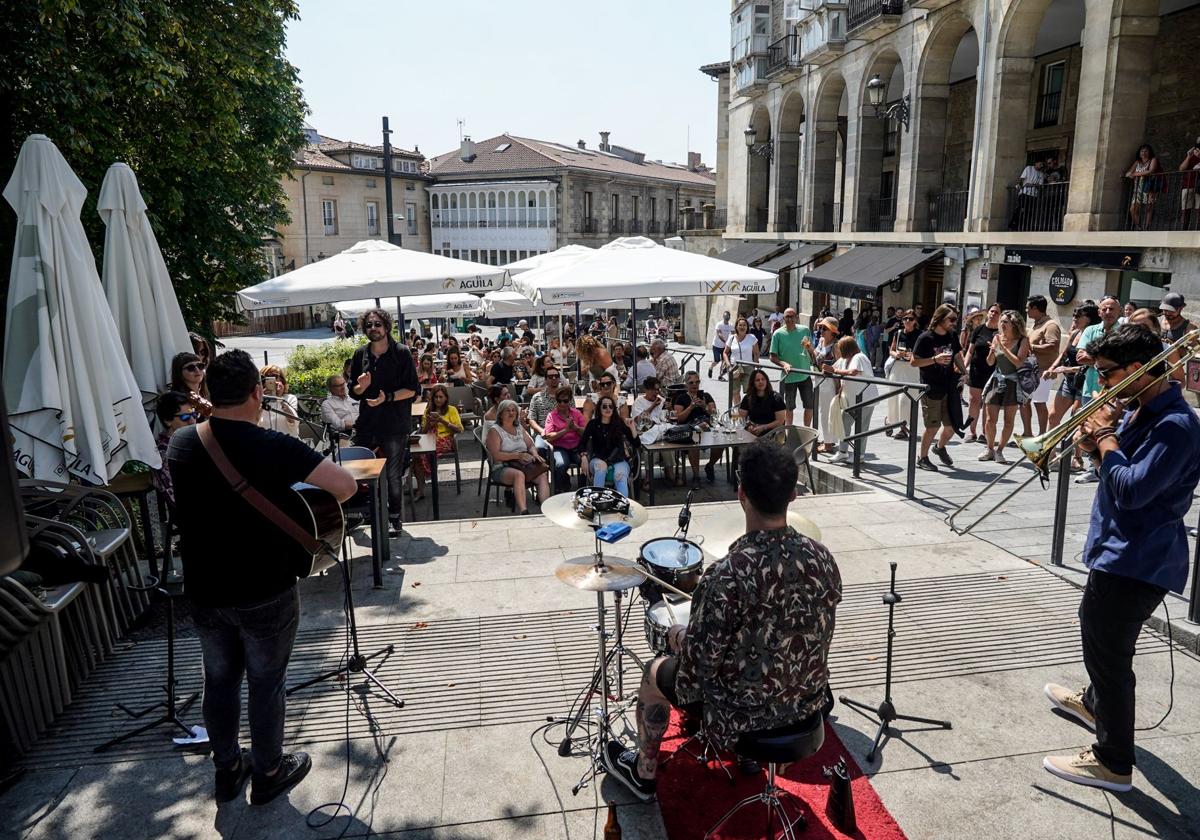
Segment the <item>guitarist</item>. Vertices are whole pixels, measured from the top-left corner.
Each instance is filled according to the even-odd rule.
[[[179,430],[172,438],[166,459],[175,490],[186,593],[194,604],[194,618],[202,649],[204,672],[203,717],[211,740],[216,768],[215,797],[219,803],[239,797],[247,779],[253,774],[251,803],[266,803],[302,780],[312,766],[307,753],[282,753],[286,673],[299,619],[298,593],[290,559],[300,548],[281,530],[234,490],[207,453],[194,425]],[[297,481],[313,484],[344,502],[356,493],[356,483],[349,473],[296,438],[257,426],[264,394],[258,370],[246,352],[235,349],[214,358],[207,371],[213,411],[208,424],[222,451],[246,482],[277,504]],[[241,682],[244,675],[248,678],[251,750],[239,748]]]

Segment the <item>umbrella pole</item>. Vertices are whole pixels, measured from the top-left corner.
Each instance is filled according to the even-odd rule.
[[[635,400],[639,393],[640,385],[637,374],[637,325],[636,316],[637,312],[636,303],[636,298],[631,298],[631,345],[633,349],[633,391]]]
[[[397,322],[399,325],[400,339],[401,343],[404,343],[405,329],[404,316],[403,316],[401,299],[398,295],[396,298],[397,310]]]

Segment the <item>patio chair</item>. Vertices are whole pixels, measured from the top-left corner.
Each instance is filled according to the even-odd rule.
[[[493,488],[497,488],[497,504],[500,504],[499,488],[512,491],[511,486],[492,479],[492,469],[496,464],[492,460],[481,437],[477,435],[477,439],[480,443],[482,455],[481,464],[480,488],[486,475],[487,488],[484,494],[483,518],[487,518]],[[515,495],[509,505],[510,511],[515,513]],[[531,494],[534,489],[533,484],[527,483],[526,492]]]
[[[798,467],[804,470],[809,481],[805,487],[807,492],[817,493],[811,463],[811,453],[814,442],[818,439],[820,434],[817,429],[809,427],[792,425],[780,427],[773,434],[773,439],[784,448],[790,451]]]

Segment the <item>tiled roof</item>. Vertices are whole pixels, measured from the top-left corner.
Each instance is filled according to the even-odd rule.
[[[730,66],[728,60],[700,66],[699,71],[708,75],[715,77],[721,74],[729,72]]]
[[[431,158],[430,174],[437,177],[485,174],[511,174],[523,171],[553,168],[567,168],[672,181],[700,186],[715,186],[715,175],[711,170],[691,171],[685,166],[646,161],[638,164],[613,154],[593,149],[580,149],[575,146],[502,134],[475,143],[475,158],[470,162],[462,161],[459,149]],[[509,146],[503,151],[496,151],[505,144]]]
[[[383,150],[382,145],[371,145],[348,141],[342,141],[322,136],[325,141],[317,145],[320,150],[327,153],[348,152],[358,152],[382,154]],[[393,154],[415,157],[423,157],[420,152],[407,150],[394,146],[392,150]]]
[[[306,146],[298,150],[294,159],[297,166],[313,169],[347,171],[351,171],[352,167],[325,154],[316,147],[312,146]]]

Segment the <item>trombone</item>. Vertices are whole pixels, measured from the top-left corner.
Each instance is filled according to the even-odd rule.
[[[1069,457],[1078,444],[1078,440],[1069,440],[1082,425],[1104,405],[1119,399],[1128,404],[1185,365],[1200,349],[1200,328],[1186,333],[1145,364],[1143,368],[1148,371],[1160,365],[1166,365],[1162,373],[1157,375],[1148,383],[1131,394],[1132,386],[1140,377],[1130,377],[1096,395],[1088,404],[1057,426],[1041,435],[1028,437],[1014,436],[1022,456],[971,498],[948,515],[945,521],[956,534],[965,535],[1007,503],[1036,479],[1041,479],[1042,487],[1046,486],[1051,469],[1063,458]],[[964,527],[955,524],[955,519],[1026,461],[1035,466],[1033,473],[976,519]],[[1180,353],[1180,359],[1169,363],[1170,356]]]

